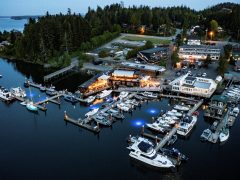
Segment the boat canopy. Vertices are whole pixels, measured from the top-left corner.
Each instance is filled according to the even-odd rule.
[[[138,144],[138,148],[142,151],[146,153],[148,152],[151,147],[152,149],[152,145],[143,141]]]

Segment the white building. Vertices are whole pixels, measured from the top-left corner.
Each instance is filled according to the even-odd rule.
[[[187,45],[201,45],[201,41],[199,37],[192,35],[188,37]]]
[[[180,46],[178,55],[180,59],[195,59],[204,60],[206,59],[208,54],[209,54],[213,61],[214,60],[218,60],[220,56],[221,52],[221,49],[215,46],[203,45],[182,45],[184,46]]]
[[[217,82],[214,81],[214,80],[201,77],[191,77],[186,74],[170,82],[170,84],[172,88],[171,90],[174,92],[178,92],[180,93],[193,95],[198,96],[205,97],[209,98],[213,94],[217,87]]]

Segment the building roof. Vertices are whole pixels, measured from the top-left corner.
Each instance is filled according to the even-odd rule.
[[[182,48],[197,49],[201,49],[199,48],[204,49],[215,49],[222,50],[220,48],[216,46],[204,45],[183,45],[179,47],[180,49]]]
[[[186,80],[192,81],[196,80],[196,77],[187,76],[185,79]]]
[[[205,82],[195,81],[194,86],[198,88],[205,89],[209,89],[211,85],[211,83],[207,82]]]
[[[97,78],[103,80],[107,80],[111,77],[109,76],[104,74],[99,77]]]
[[[211,99],[211,100],[216,101],[218,101],[226,103],[228,99],[226,96],[218,95],[214,95]]]
[[[145,64],[141,64],[129,62],[122,62],[121,65],[127,67],[141,70],[154,71],[164,72],[166,70],[163,66],[151,65]]]
[[[87,88],[92,84],[95,82],[96,82],[96,81],[99,77],[103,75],[104,74],[99,73],[101,74],[98,74],[93,77],[79,86],[81,88]]]
[[[112,74],[112,76],[117,76],[128,77],[132,77],[135,73],[135,71],[121,70],[114,70]]]

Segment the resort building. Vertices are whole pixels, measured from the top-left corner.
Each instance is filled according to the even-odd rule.
[[[171,82],[170,81],[171,89],[174,92],[186,94],[203,97],[207,97],[208,98],[212,96],[217,87],[217,82],[211,79],[209,79],[201,77],[192,77],[188,76],[188,73],[176,79]]]
[[[227,101],[228,101],[227,97],[219,95],[215,95],[211,98],[211,102],[208,105],[204,113],[204,116],[212,118],[219,119],[219,120],[223,118],[225,115],[227,111]]]
[[[149,49],[141,51],[138,52],[137,56],[138,60],[143,61],[147,63],[151,63],[155,64],[158,63],[162,60],[167,60],[167,59],[169,56],[169,47],[168,45],[166,46],[161,46],[154,48]]]
[[[205,45],[182,45],[184,46],[180,46],[178,55],[180,59],[195,60],[205,60],[207,57],[207,55],[210,55],[211,59],[214,60],[218,60],[220,56],[221,52],[221,49],[215,46]]]
[[[122,68],[124,68],[128,70],[138,70],[143,74],[147,75],[152,76],[152,77],[157,76],[164,72],[165,71],[166,71],[165,67],[156,65],[143,64],[137,63],[127,62],[123,62],[120,64]]]
[[[79,87],[79,91],[85,95],[96,93],[109,88],[111,87],[109,81],[110,76],[109,76],[105,74],[99,74],[95,76],[81,85]]]

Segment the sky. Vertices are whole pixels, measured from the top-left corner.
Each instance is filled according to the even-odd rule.
[[[86,13],[89,6],[92,8],[96,8],[98,5],[102,7],[106,5],[109,5],[113,3],[120,3],[121,0],[0,0],[0,16],[23,15],[44,15],[48,10],[51,14],[55,14],[60,12],[65,13],[67,12],[67,8],[71,8],[72,12],[81,13]],[[147,5],[153,7],[157,7],[161,6],[162,7],[184,5],[197,10],[200,10],[213,5],[224,2],[232,2],[239,3],[240,0],[183,0],[122,0],[124,2],[124,6],[128,6],[137,5],[135,6],[143,5]]]

